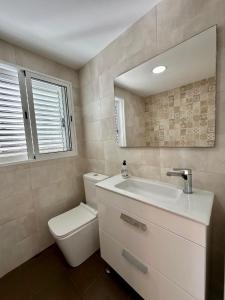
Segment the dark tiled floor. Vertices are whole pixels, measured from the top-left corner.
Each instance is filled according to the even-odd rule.
[[[110,275],[105,273],[106,263],[100,258],[100,254],[96,253],[80,266],[76,268],[69,267],[56,245],[52,246],[0,279],[0,299],[3,300],[85,300],[89,299],[106,300],[142,300],[129,285],[118,275],[113,270]]]

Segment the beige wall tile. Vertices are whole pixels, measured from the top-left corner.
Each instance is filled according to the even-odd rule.
[[[12,180],[13,194],[15,194],[27,191],[30,189],[31,182],[30,181],[30,174],[29,169],[26,168],[26,169],[17,170],[12,173],[11,174]]]
[[[0,277],[47,247],[53,243],[53,239],[50,234],[48,228],[47,223],[50,218],[70,208],[75,206],[84,199],[84,188],[81,179],[81,175],[86,171],[87,167],[86,161],[82,159],[81,155],[71,158],[66,158],[41,161],[19,163],[15,165],[4,166],[0,166],[0,239],[5,242],[0,244]],[[76,129],[78,140],[78,145],[79,153],[83,155],[83,148],[81,136],[83,138],[79,88],[79,84],[78,73],[67,67],[18,47],[8,44],[0,39],[0,60],[19,65],[23,67],[71,82],[73,87]]]
[[[152,56],[156,53],[157,41],[157,27],[156,29],[157,21],[157,12],[156,7],[155,7],[143,17],[139,20],[122,35],[121,37],[124,41],[126,49],[126,57],[124,58],[130,57],[134,55],[140,51],[143,51],[144,48],[147,47],[150,55]]]
[[[222,236],[223,232],[220,228],[224,227],[222,219],[225,219],[224,160],[225,146],[223,142],[225,131],[225,120],[224,116],[225,106],[224,96],[225,78],[225,37],[224,33],[225,27],[225,20],[224,16],[225,6],[225,0],[163,0],[154,9],[131,27],[86,65],[80,72],[82,80],[82,90],[86,89],[86,85],[98,84],[99,89],[95,93],[95,99],[101,99],[101,119],[113,119],[114,108],[113,103],[114,94],[113,87],[113,78],[150,58],[208,28],[213,25],[218,24],[218,30],[217,99],[216,131],[218,135],[215,148],[209,149],[196,148],[170,149],[157,149],[153,148],[137,149],[119,149],[111,136],[112,127],[104,132],[102,136],[104,144],[104,155],[100,155],[98,159],[89,159],[89,169],[103,170],[110,175],[117,174],[120,170],[122,160],[127,158],[129,171],[134,175],[158,179],[175,184],[182,188],[183,180],[179,178],[173,178],[166,176],[166,172],[173,167],[189,167],[193,169],[193,186],[216,192],[216,208],[212,221],[214,229],[212,236],[212,245],[221,250],[223,241]],[[210,274],[215,288],[215,281],[220,286],[223,279],[220,273],[216,274],[216,269]],[[95,120],[99,117],[98,113],[94,113],[91,120]],[[85,98],[81,98],[85,106],[89,100]],[[218,251],[221,260],[222,251]],[[90,121],[84,118],[85,123]],[[213,256],[217,255],[214,251]]]
[[[74,71],[74,70],[67,67],[63,65],[57,64],[56,67],[57,69],[55,75],[56,73],[58,77],[63,79],[64,80],[68,81],[72,83],[74,88],[79,89],[79,80],[78,73]]]
[[[64,162],[55,160],[51,162],[43,162],[42,161],[41,166],[34,166],[34,167],[30,169],[31,182],[32,188],[36,188],[40,187],[49,186],[49,184],[59,182],[63,180],[64,174],[63,163]]]
[[[17,235],[18,242],[23,240],[27,238],[36,234],[37,232],[37,230],[35,220],[35,213],[34,208],[33,210],[29,212],[25,215],[17,219],[17,225],[18,237]]]
[[[101,104],[100,100],[99,100],[88,103],[89,104],[84,105],[82,109],[83,115],[84,120],[85,118],[85,122],[89,122],[96,121],[101,119]]]
[[[217,32],[218,30],[217,53],[217,91],[222,92],[220,91],[225,91],[225,28],[221,26],[219,26]]]
[[[56,76],[57,72],[57,64],[53,62],[49,62],[49,60],[45,58],[43,58],[31,52],[18,47],[15,47],[16,57],[16,64],[20,66],[22,66],[29,69],[33,71],[35,71],[50,75],[51,76]]]
[[[219,75],[218,77],[217,75],[217,88],[218,92],[225,92],[225,71],[221,72]],[[223,70],[225,70],[225,67],[223,67]]]
[[[3,199],[8,197],[12,194],[13,188],[12,181],[13,183],[12,177],[13,177],[12,173],[8,172],[1,172],[0,175],[0,189],[1,193],[0,194],[0,198],[4,198]]]
[[[101,117],[102,119],[109,118],[114,116],[114,97],[115,96],[111,95],[104,98],[101,98]]]
[[[10,195],[9,197],[3,198],[0,201],[0,225],[4,225],[6,223],[17,219],[24,216],[30,212],[34,210],[34,207],[32,198],[30,194],[30,191],[24,191],[26,192],[22,192]]]
[[[66,201],[67,197],[67,193],[66,186],[67,188],[66,182],[62,181],[59,182],[50,184],[44,187],[38,188],[37,188],[32,191],[32,196],[34,200],[35,204],[35,207],[39,210],[45,210],[45,208],[52,208],[54,211],[54,206],[62,204]]]
[[[79,109],[81,105],[80,96],[80,89],[76,87],[73,86],[72,89],[73,97],[74,103],[73,101],[75,108],[74,106],[75,110]]]
[[[4,274],[10,271],[17,266],[22,263],[22,260],[20,255],[18,251],[17,250],[18,236],[18,232],[17,228],[18,224],[16,220],[7,223],[1,226],[0,227],[0,240],[5,242],[0,244],[0,251],[1,255],[0,255],[2,262],[0,262],[0,273]]]
[[[141,156],[141,163],[144,164],[152,166],[160,167],[160,149],[154,148],[153,147],[150,151],[148,148],[142,148],[141,150],[140,148]]]
[[[127,160],[128,164],[131,163],[137,163],[137,164],[141,162],[141,150],[140,152],[138,148],[120,148],[119,155],[119,157],[121,162],[121,164],[123,160]]]
[[[101,52],[100,61],[101,59],[101,68],[98,73],[98,75],[99,75],[105,71],[110,69],[115,65],[120,64],[121,61],[125,60],[126,57],[125,44],[122,38],[120,38],[114,41]]]
[[[3,199],[12,195],[15,194],[26,191],[30,188],[30,182],[29,169],[26,168],[22,169],[24,168],[20,169],[15,169],[14,171],[10,172],[9,171],[5,172],[0,172],[0,188],[1,192],[0,195],[0,199],[3,198]]]
[[[80,204],[80,202],[84,201],[85,199],[84,193],[83,176],[81,176],[75,179],[67,180],[65,183],[66,197],[64,201],[65,206],[65,210],[68,210]]]
[[[90,69],[90,64],[87,64],[81,68],[78,72],[79,82],[80,80],[80,86],[84,87],[85,86],[93,80],[93,77],[91,76]],[[82,90],[81,92],[83,92]]]
[[[102,134],[102,139],[105,141],[110,140],[114,140],[115,138],[115,132],[114,117],[110,118],[103,119],[101,120]]]
[[[64,172],[63,170],[64,176],[64,180],[67,179],[75,179],[84,173],[86,168],[85,167],[85,160],[83,160],[77,157],[78,158],[76,158],[71,157],[64,160],[63,159],[63,164]]]
[[[110,176],[117,175],[115,174],[120,174],[121,170],[121,164],[118,160],[117,162],[111,161],[106,160],[105,163],[105,174],[109,175]]]
[[[225,92],[218,92],[217,94],[217,98],[216,115],[216,130],[217,134],[224,134],[225,132],[225,119],[224,115],[225,107]]]
[[[86,142],[85,145],[85,149],[86,157],[90,159],[94,159],[101,160],[104,158],[104,146],[102,142]]]
[[[40,252],[39,242],[37,233],[33,233],[33,234],[24,239],[17,244],[17,250],[20,254],[21,260],[22,263],[33,257]]]
[[[2,40],[0,40],[0,60],[14,64],[16,63],[16,61],[15,48],[10,44]]]
[[[115,140],[104,141],[104,159],[107,161],[115,162],[119,162],[120,160],[120,150],[119,148],[114,141]]]
[[[88,159],[87,162],[87,172],[95,172],[103,174],[105,173],[105,161],[101,159]]]
[[[90,103],[98,100],[99,98],[99,82],[98,80],[94,80],[93,82],[83,85],[83,89],[82,87],[80,94],[82,102],[81,101],[82,106],[84,106]]]
[[[217,136],[217,142],[216,147],[211,149],[207,151],[206,162],[207,160],[206,167],[206,171],[212,173],[222,174],[225,175],[225,155],[224,151],[225,147],[225,134],[222,134]]]
[[[224,1],[220,0],[210,1],[212,0],[191,0],[189,1],[185,0],[179,1],[181,0],[170,1],[172,0],[164,0],[159,3],[157,7],[157,36],[158,52],[169,48],[212,26],[216,24],[224,25],[224,17],[222,12],[224,9]]]
[[[84,139],[90,141],[101,141],[102,139],[102,130],[101,121],[93,121],[95,122],[91,122],[85,123],[84,128]]]
[[[51,206],[47,206],[43,209],[37,206],[36,209],[37,230],[38,234],[38,241],[40,249],[40,251],[51,245],[54,241],[54,240],[48,229],[48,221],[55,216],[56,216],[64,212],[65,212],[65,204],[60,202],[61,203],[58,202]]]
[[[101,68],[101,62],[102,64],[101,58],[96,56],[94,60],[90,60],[89,63],[79,70],[79,77],[81,86],[88,84],[99,77]]]
[[[199,170],[203,171],[206,170],[207,162],[207,149],[193,149],[189,148],[185,149],[185,148],[181,149],[171,148],[161,148],[160,151],[160,159],[161,167],[166,168],[172,168],[177,167],[186,168],[190,168],[194,170]]]
[[[161,168],[152,166],[145,164],[137,164],[139,163],[134,164],[130,163],[132,164],[129,164],[129,173],[132,175],[149,179],[154,180],[160,180],[161,178],[160,173],[160,169]]]
[[[110,95],[113,95],[114,91],[114,88],[113,75],[111,70],[108,71],[103,73],[99,76],[99,96],[102,98],[106,97]]]

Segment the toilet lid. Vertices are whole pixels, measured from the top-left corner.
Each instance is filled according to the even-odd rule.
[[[83,203],[82,202],[79,206],[72,209],[49,220],[48,225],[50,230],[55,236],[60,237],[64,237],[77,230],[84,225],[95,219],[97,215],[97,211],[87,205]]]

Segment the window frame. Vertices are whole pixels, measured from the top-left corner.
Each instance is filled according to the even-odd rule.
[[[16,65],[0,60],[0,63],[11,66],[17,69],[18,73],[18,77],[21,97],[21,103],[23,112],[23,116],[25,133],[27,148],[27,154],[23,155],[9,155],[8,157],[4,157],[0,158],[0,166],[23,163],[67,157],[76,156],[78,155],[76,130],[75,123],[75,115],[73,99],[72,87],[72,83],[55,77],[38,72]],[[32,84],[31,79],[34,79],[58,85],[66,88],[66,104],[68,124],[70,136],[70,144],[71,150],[57,152],[45,153],[39,153],[38,148],[38,140],[36,128],[36,123],[35,118],[33,97],[32,90]]]
[[[17,162],[24,161],[28,161],[28,152],[26,153],[10,153],[0,158],[0,165],[1,165],[16,164]],[[0,64],[3,65],[13,68],[13,69],[17,70],[17,74],[18,73],[18,69],[17,66],[14,65],[1,60],[0,59]],[[23,117],[24,118],[22,103],[22,99],[21,101],[21,105]],[[19,89],[20,87],[19,77],[18,75]],[[25,129],[25,123],[24,125],[24,131]],[[26,133],[25,134],[26,136]]]
[[[126,147],[126,126],[125,109],[125,101],[123,98],[115,96],[115,106],[117,102],[118,108],[119,115],[117,115],[117,118],[118,124],[117,124],[119,128],[115,128],[118,130],[119,130],[119,139],[118,143],[117,143],[119,147]]]

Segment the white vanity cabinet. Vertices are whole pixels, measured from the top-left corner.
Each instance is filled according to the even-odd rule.
[[[97,193],[99,214],[100,245],[102,258],[116,271],[146,300],[205,300],[206,294],[206,271],[207,249],[207,238],[208,226],[157,207],[142,202],[97,186]]]

